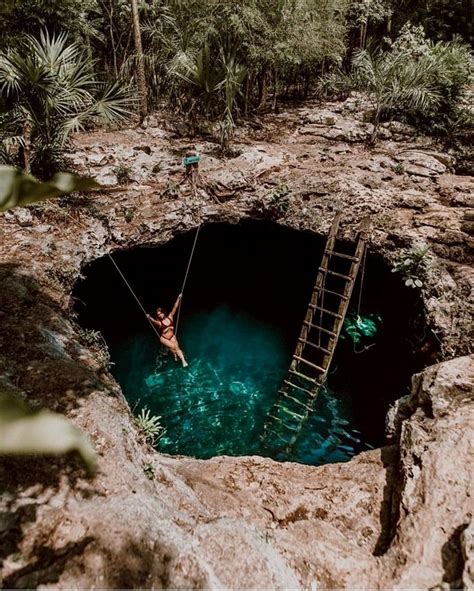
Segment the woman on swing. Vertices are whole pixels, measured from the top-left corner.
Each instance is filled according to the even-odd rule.
[[[174,332],[174,317],[177,311],[182,297],[180,293],[169,315],[161,307],[157,308],[156,313],[156,319],[147,314],[148,320],[158,329],[160,336],[160,342],[172,352],[175,360],[179,358],[182,363],[183,367],[187,367],[188,364],[180,347]]]

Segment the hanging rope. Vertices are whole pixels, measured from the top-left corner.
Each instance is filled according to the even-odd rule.
[[[197,227],[193,245],[189,259],[186,271],[180,293],[182,295],[184,291],[187,281],[190,269],[193,259],[199,234],[201,227],[201,222]],[[175,334],[177,334],[180,317],[182,302],[182,297],[179,303],[178,309],[175,326]]]
[[[154,332],[159,339],[160,335],[155,326],[148,317],[147,313],[141,302],[124,275],[110,253],[107,253],[107,255],[117,271],[121,277],[144,314],[149,324]]]
[[[360,315],[362,298],[364,281],[365,275],[366,261],[367,251],[367,247],[365,247],[362,262],[361,278],[359,291],[357,313],[357,318],[356,322],[360,322]],[[373,343],[369,345],[363,346],[362,350],[357,350],[356,344],[354,340],[353,345],[353,349],[355,354],[359,354],[363,353],[373,347],[377,343]]]
[[[361,304],[362,299],[363,287],[365,275],[366,259],[367,251],[367,247],[364,248],[364,253],[362,263],[361,279],[360,284],[359,295],[358,300],[357,317],[359,317],[360,316]]]
[[[140,300],[129,283],[116,262],[110,253],[106,254],[122,279],[145,316],[149,324],[156,336],[160,339],[160,335],[155,326],[148,317],[148,314],[145,309]],[[201,222],[197,228],[195,237],[192,249],[181,290],[181,294],[183,293],[187,280],[197,242],[198,237],[201,226]],[[88,230],[87,226],[80,221],[69,214],[68,212],[64,211],[63,213],[83,229],[87,231]],[[175,334],[177,331],[181,306],[181,302],[180,300],[178,311],[177,320],[175,326]]]

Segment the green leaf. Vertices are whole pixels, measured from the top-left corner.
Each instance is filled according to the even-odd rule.
[[[7,166],[0,166],[0,212],[15,206],[23,206],[46,199],[56,197],[76,191],[84,191],[101,187],[93,178],[81,177],[68,173],[56,173],[51,180],[47,182],[40,182],[32,176],[25,173],[13,167]]]
[[[36,410],[32,409],[16,395],[8,392],[0,392],[0,455],[61,455],[74,451],[78,452],[89,472],[94,472],[96,465],[96,455],[90,443],[85,436],[62,415],[45,410]]]

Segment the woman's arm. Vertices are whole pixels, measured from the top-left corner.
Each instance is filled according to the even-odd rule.
[[[161,323],[160,321],[155,319],[151,316],[148,314],[147,313],[147,317],[150,322],[155,326],[160,329],[161,329]]]
[[[177,299],[169,316],[172,320],[179,306],[180,302],[182,298],[182,294],[179,294]]]

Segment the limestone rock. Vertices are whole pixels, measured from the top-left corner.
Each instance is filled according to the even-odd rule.
[[[405,170],[408,174],[425,177],[434,177],[447,171],[447,166],[441,162],[438,158],[431,154],[413,150],[407,150],[396,155],[395,159],[403,164]]]
[[[317,124],[327,126],[331,126],[335,125],[338,118],[337,114],[327,110],[316,111],[310,112],[305,115],[303,119],[304,123]]]
[[[463,587],[466,591],[470,591],[474,590],[474,523],[472,520],[467,527],[462,532],[460,537],[462,556],[464,561],[464,565],[462,575],[462,581]]]
[[[403,138],[411,137],[416,135],[417,131],[415,127],[411,125],[398,121],[394,120],[389,122],[381,125],[385,128],[389,130],[396,139]]]
[[[123,162],[142,184],[95,194],[65,219],[31,208],[23,226],[19,209],[0,218],[0,234],[7,247],[0,251],[0,372],[20,387],[32,403],[63,412],[91,438],[99,454],[99,472],[89,481],[70,458],[0,461],[0,575],[3,587],[78,588],[414,588],[425,589],[472,585],[472,471],[469,464],[472,435],[472,358],[455,356],[469,350],[471,268],[454,260],[454,248],[466,249],[474,184],[471,178],[441,172],[450,165],[434,146],[414,149],[419,139],[381,141],[373,152],[361,144],[373,128],[359,119],[360,97],[353,95],[344,103],[328,103],[316,123],[301,123],[305,112],[323,111],[319,106],[274,116],[258,125],[259,143],[242,141],[242,155],[224,160],[214,157],[215,143],[201,141],[203,184],[232,185],[232,200],[221,205],[205,188],[194,194],[186,184],[176,194],[165,190],[183,179],[180,155],[191,139],[169,141],[159,127],[78,134],[76,163],[103,183],[117,184],[114,167]],[[453,360],[429,368],[414,378],[412,393],[395,404],[388,419],[392,445],[361,454],[347,463],[315,467],[256,458],[217,458],[207,461],[159,455],[141,440],[118,385],[80,341],[77,327],[70,317],[70,291],[50,282],[50,272],[66,271],[72,283],[86,263],[114,249],[158,246],[201,221],[235,223],[251,215],[250,189],[263,196],[276,185],[288,185],[296,204],[294,216],[280,220],[283,225],[326,234],[336,208],[342,208],[344,239],[353,240],[362,218],[372,213],[371,251],[387,263],[423,236],[446,257],[423,289],[423,312],[441,344],[441,354]],[[421,155],[405,164],[418,167],[425,177],[390,170],[403,150]],[[132,147],[150,145],[151,155]],[[150,178],[159,159],[160,170]]]
[[[335,141],[356,142],[361,142],[366,141],[371,137],[373,130],[373,124],[350,120],[340,118],[336,123],[331,125],[332,126],[312,124],[299,129],[300,135],[307,135],[316,136]]]
[[[457,589],[463,572],[464,559],[462,554],[460,535],[470,521],[472,513],[470,490],[472,486],[472,456],[470,450],[474,436],[474,356],[467,356],[431,367],[414,378],[411,394],[400,402],[397,410],[391,413],[400,436],[400,456],[401,488],[397,494],[399,506],[396,533],[390,546],[383,558],[382,570],[387,569],[382,579],[384,585],[399,588],[419,588],[430,589],[445,583]]]
[[[89,154],[87,157],[87,162],[92,166],[97,167],[105,165],[108,161],[109,160],[107,156],[108,155],[102,154],[92,153],[94,154]]]

